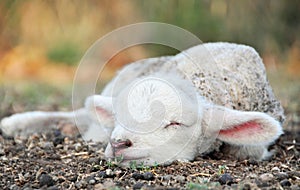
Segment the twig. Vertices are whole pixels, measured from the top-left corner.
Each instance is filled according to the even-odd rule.
[[[87,155],[90,153],[86,152],[78,152],[80,153],[76,153],[65,155],[66,156],[61,156],[61,159],[70,158],[74,156],[80,156]]]
[[[300,143],[287,141],[284,141],[283,144],[287,145],[291,145],[300,146]]]
[[[125,171],[125,173],[117,180],[122,180],[122,179],[127,173],[127,171]]]
[[[210,177],[211,175],[212,174],[201,173],[198,173],[190,175],[192,177],[199,176],[203,176]]]

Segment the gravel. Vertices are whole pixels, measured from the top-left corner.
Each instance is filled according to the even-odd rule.
[[[271,189],[300,189],[300,173],[299,168],[300,162],[299,145],[293,143],[298,137],[299,131],[287,131],[272,147],[276,152],[271,161],[235,160],[219,153],[213,153],[204,157],[198,157],[194,162],[181,162],[177,161],[169,166],[163,166],[132,168],[122,168],[117,165],[104,160],[104,145],[99,143],[89,142],[84,142],[82,138],[78,137],[74,137],[64,136],[55,130],[45,134],[34,134],[25,139],[15,138],[9,138],[0,135],[0,189],[102,189],[163,189],[167,188],[180,189],[256,189],[262,188]]]

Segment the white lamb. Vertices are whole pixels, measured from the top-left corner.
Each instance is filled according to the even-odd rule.
[[[115,78],[106,86],[101,95],[95,95],[87,98],[85,107],[73,112],[31,112],[16,114],[1,121],[1,129],[5,134],[13,136],[20,135],[25,136],[33,132],[42,131],[52,123],[61,120],[65,120],[75,123],[74,115],[79,128],[85,128],[84,138],[108,143],[105,153],[107,158],[122,157],[122,164],[127,165],[133,160],[149,165],[156,163],[167,164],[175,160],[192,160],[198,155],[217,149],[222,142],[230,146],[228,153],[240,158],[267,159],[272,155],[267,149],[283,132],[281,125],[284,121],[283,109],[280,104],[275,98],[267,80],[264,66],[261,59],[255,50],[249,46],[226,43],[209,43],[193,47],[175,56],[152,58],[135,62],[123,68]]]

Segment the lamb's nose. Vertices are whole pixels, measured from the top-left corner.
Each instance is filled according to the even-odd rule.
[[[128,139],[124,140],[117,139],[119,140],[112,140],[111,142],[111,146],[115,149],[122,149],[127,148],[132,146],[132,142]]]

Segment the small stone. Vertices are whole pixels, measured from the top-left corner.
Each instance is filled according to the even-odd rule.
[[[177,175],[179,176],[175,176],[174,179],[179,182],[181,183],[185,182],[185,177],[183,176]]]
[[[271,169],[272,173],[276,173],[280,172],[280,169],[278,167],[274,167]]]
[[[300,186],[296,185],[291,185],[290,188],[292,190],[299,190],[300,188]]]
[[[101,166],[99,165],[93,165],[91,169],[89,170],[92,172],[96,172],[100,170],[101,168]]]
[[[106,178],[107,176],[105,171],[100,171],[98,175],[98,176],[102,178]]]
[[[42,144],[41,142],[41,147],[48,150],[52,148],[53,146],[53,142],[43,142]]]
[[[58,145],[62,144],[64,141],[65,137],[63,136],[58,136],[54,138],[53,143],[55,147]]]
[[[96,182],[96,180],[94,179],[90,179],[88,183],[91,185],[95,184]]]
[[[19,188],[16,184],[12,184],[14,185],[11,185],[9,189],[14,190],[18,190]]]
[[[68,180],[72,182],[76,182],[77,180],[78,175],[77,177],[77,175],[73,175],[69,177]]]
[[[244,185],[242,189],[243,190],[251,190],[251,188],[250,184],[244,184]]]
[[[24,174],[24,178],[27,179],[29,179],[31,176],[32,175],[28,172]]]
[[[142,188],[144,184],[139,182],[133,185],[133,189],[141,189]]]
[[[5,151],[2,149],[0,149],[0,156],[4,156],[5,155]]]
[[[291,186],[291,182],[287,179],[283,179],[285,180],[280,181],[280,185],[283,187]]]
[[[233,181],[233,179],[230,174],[226,173],[222,175],[221,175],[218,181],[219,181],[219,183],[223,185],[226,184],[230,185]]]
[[[259,177],[259,179],[263,182],[268,182],[273,180],[274,178],[274,176],[272,174],[268,173],[263,173],[265,174],[261,174]]]
[[[46,186],[45,185],[49,187],[55,185],[55,182],[51,176],[47,174],[42,174],[39,179],[39,183],[40,187]]]
[[[248,163],[252,165],[258,165],[258,161],[254,159],[249,159]]]
[[[153,180],[154,179],[154,175],[150,172],[147,172],[143,174],[144,179],[147,180]]]
[[[258,176],[254,173],[250,173],[248,176],[253,179],[256,179]]]
[[[82,145],[79,143],[77,143],[74,145],[75,151],[80,152],[82,149]]]
[[[34,189],[30,187],[26,187],[22,190],[32,190]]]
[[[104,189],[105,189],[103,184],[99,183],[95,185],[93,189],[97,190]]]
[[[58,190],[60,189],[56,186],[50,186],[52,187],[48,187],[47,190]]]
[[[104,188],[102,189],[117,189],[112,187],[115,187],[115,185],[113,181],[105,181],[103,184]]]
[[[94,157],[89,159],[89,164],[99,164],[100,162],[100,158]]]
[[[144,176],[142,174],[135,172],[137,173],[133,173],[132,176],[132,178],[136,179],[134,180],[144,179]]]
[[[82,180],[80,181],[76,183],[75,182],[75,186],[79,189],[85,188],[87,186],[87,182],[84,180]]]
[[[280,181],[288,178],[289,177],[287,173],[284,172],[280,172],[275,174],[276,178]]]
[[[296,171],[289,171],[286,173],[290,176],[288,177],[292,177],[291,178],[295,176],[296,177],[300,178],[300,172]]]
[[[106,169],[106,172],[105,170],[107,177],[114,177],[115,176],[113,171],[110,169]]]
[[[166,176],[162,176],[163,180],[167,181],[171,180],[172,176],[173,175],[164,175]]]

